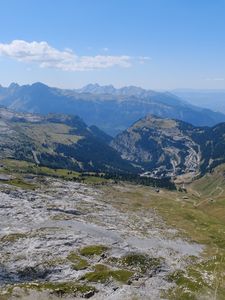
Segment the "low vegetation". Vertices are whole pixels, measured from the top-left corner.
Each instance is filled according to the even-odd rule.
[[[31,162],[15,160],[11,159],[2,159],[3,168],[1,168],[0,173],[9,174],[13,173],[15,178],[11,180],[7,181],[7,184],[9,184],[26,189],[33,189],[37,188],[37,185],[27,182],[23,179],[23,175],[30,174],[37,176],[49,176],[66,180],[76,181],[78,182],[96,185],[100,184],[104,184],[111,181],[107,178],[105,178],[96,173],[92,173],[84,172],[86,173],[72,171],[67,169],[58,169],[50,168],[45,166],[37,165]]]
[[[131,253],[127,255],[126,255],[119,259],[119,262],[123,265],[134,270],[138,270],[140,272],[144,273],[149,272],[155,270],[160,267],[161,263],[161,260],[158,258],[152,258],[145,254],[135,253]]]
[[[7,288],[5,299],[9,299],[10,295],[13,293],[13,289],[16,287],[24,290],[28,292],[30,290],[34,290],[38,292],[41,292],[45,290],[49,290],[52,293],[60,297],[70,295],[74,297],[75,296],[84,296],[89,293],[93,294],[97,292],[96,288],[92,286],[83,284],[80,284],[76,282],[59,282],[55,283],[51,282],[30,282],[32,283],[27,283],[15,285]]]
[[[0,242],[13,242],[11,243],[15,242],[20,239],[26,238],[28,236],[24,233],[13,233],[5,235],[4,236],[0,238]]]
[[[115,280],[122,283],[126,284],[133,274],[134,273],[128,270],[124,269],[110,270],[107,266],[103,265],[96,265],[93,272],[89,272],[84,275],[81,279],[81,280],[85,280],[88,282],[92,282],[105,283],[112,280]]]
[[[70,180],[94,185],[111,183],[112,182],[116,183],[121,181],[130,182],[134,184],[138,184],[142,185],[162,188],[166,188],[172,190],[176,190],[175,184],[168,178],[159,179],[147,177],[142,177],[137,174],[115,173],[109,173],[87,172],[76,172],[71,170],[65,169],[50,168],[45,166],[35,164],[31,162],[11,159],[3,159],[2,163],[4,167],[1,170],[2,173],[7,173],[12,174],[13,171],[16,174],[25,174],[29,173],[35,175],[56,177],[57,178],[61,178],[65,180]],[[21,176],[16,178],[14,186],[18,180],[17,186],[21,185],[21,187],[28,188],[36,188],[30,184],[23,181]],[[13,182],[10,183],[13,184]]]
[[[79,270],[83,270],[87,268],[89,265],[88,261],[82,258],[75,252],[71,252],[67,257],[68,260],[73,263],[72,266],[73,269],[77,271]]]
[[[100,255],[107,251],[108,249],[109,248],[103,245],[89,245],[91,246],[87,246],[80,249],[79,252],[82,256],[86,256],[88,257],[96,255]]]
[[[121,193],[117,188],[104,187],[105,192],[109,195],[108,201],[118,209],[123,212],[131,211],[136,213],[141,212],[155,211],[167,224],[168,228],[177,229],[176,237],[203,245],[203,251],[200,258],[192,257],[188,257],[189,266],[181,270],[177,274],[170,274],[169,281],[176,285],[163,297],[171,300],[178,299],[190,300],[209,299],[223,300],[225,296],[225,279],[224,275],[225,265],[225,244],[224,240],[225,230],[225,182],[224,177],[225,166],[220,166],[212,173],[195,181],[190,185],[185,186],[187,192],[186,193],[161,189],[157,194],[153,188],[135,186],[129,187]]]

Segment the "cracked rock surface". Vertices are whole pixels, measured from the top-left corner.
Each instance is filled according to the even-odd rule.
[[[171,284],[166,279],[167,273],[185,266],[188,256],[198,256],[202,250],[201,246],[183,240],[176,235],[176,231],[166,226],[163,221],[155,212],[150,210],[122,211],[110,202],[110,197],[105,189],[74,182],[65,181],[46,177],[37,190],[24,190],[8,186],[4,183],[0,188],[0,244],[1,248],[0,265],[0,284],[2,295],[3,299],[51,299],[78,299],[82,297],[94,299],[151,299],[162,299],[162,291],[170,288]],[[101,263],[115,271],[119,265],[113,265],[109,258],[119,259],[130,253],[139,253],[161,260],[160,265],[148,272],[141,274],[132,269],[133,274],[128,282],[123,283],[110,279],[105,282],[87,282],[96,288],[96,292],[60,295],[47,290],[39,290],[29,289],[24,292],[23,284],[50,282],[56,283],[67,282],[77,282],[87,284],[82,279],[88,272],[93,271],[93,266]],[[68,256],[71,252],[79,253],[79,249],[89,245],[104,245],[108,250],[102,255],[95,255],[91,257],[81,257],[87,261],[88,267],[78,270],[73,268]],[[130,187],[117,185],[116,189],[122,192]],[[13,287],[10,294],[5,293],[8,287]]]

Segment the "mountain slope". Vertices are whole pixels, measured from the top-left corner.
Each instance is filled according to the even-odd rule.
[[[61,113],[78,115],[89,125],[94,124],[106,132],[113,136],[124,130],[131,125],[137,120],[144,117],[148,114],[153,114],[163,118],[171,118],[185,121],[198,126],[213,126],[218,123],[225,121],[225,115],[190,105],[171,93],[162,93],[146,90],[133,86],[116,89],[112,86],[89,85],[79,90],[63,90],[55,88],[51,88],[41,83],[37,83],[30,85],[20,86],[16,84],[12,84],[7,88],[0,87],[0,104],[8,107],[11,109],[22,112],[28,112],[45,114],[52,113]]]
[[[164,119],[150,115],[138,121],[125,131],[118,135],[113,139],[95,126],[88,127],[79,117],[60,114],[39,115],[23,113],[17,113],[0,107],[0,157],[29,161],[55,168],[63,168],[81,171],[115,172],[141,173],[148,171],[151,176],[158,177],[175,176],[185,174],[195,176],[206,172],[225,162],[225,123],[221,123],[213,127],[196,127],[185,122],[172,119]]]
[[[105,142],[107,136],[98,129],[89,128],[79,117],[73,116],[52,114],[44,116],[29,114],[17,113],[1,108],[0,111],[0,158],[11,158],[30,161],[40,164],[56,168],[64,168],[82,171],[133,172],[137,171],[129,163],[120,158],[119,154]]]
[[[156,177],[165,176],[173,176],[190,173],[192,176],[206,172],[225,161],[225,123],[219,124],[212,128],[206,127],[195,127],[192,125],[181,121],[169,119],[162,119],[158,117],[149,115],[145,118],[138,121],[125,131],[117,136],[111,143],[111,146],[120,153],[122,158],[130,161],[142,167],[146,171],[150,171],[151,175]]]

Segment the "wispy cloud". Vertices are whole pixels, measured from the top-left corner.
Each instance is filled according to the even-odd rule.
[[[54,68],[66,71],[83,71],[88,70],[103,69],[112,67],[117,66],[125,68],[130,67],[134,58],[127,55],[116,56],[108,55],[84,56],[79,56],[74,53],[72,49],[65,49],[61,51],[51,46],[45,41],[39,42],[35,41],[29,42],[22,40],[14,40],[10,43],[6,44],[0,42],[0,55],[15,59],[18,61],[30,63],[37,63],[40,67],[45,68]]]
[[[206,78],[206,81],[225,81],[225,78],[221,77],[218,77],[214,78]]]
[[[142,64],[146,63],[146,61],[150,61],[151,59],[151,57],[145,56],[139,56],[138,59],[139,63]]]
[[[223,77],[219,78],[215,78],[212,80],[217,81],[225,81],[225,78],[221,78]]]
[[[107,52],[109,51],[109,48],[108,47],[104,47],[103,49],[102,47],[102,51]]]

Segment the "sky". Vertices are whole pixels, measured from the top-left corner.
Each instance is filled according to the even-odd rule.
[[[165,90],[170,90],[178,88],[215,89],[225,89],[225,0],[0,0],[0,84],[7,87],[12,81],[21,84],[30,84],[36,81],[63,88],[78,88],[89,83],[98,83],[102,85],[112,84],[117,87],[128,85],[140,86],[148,89]]]

